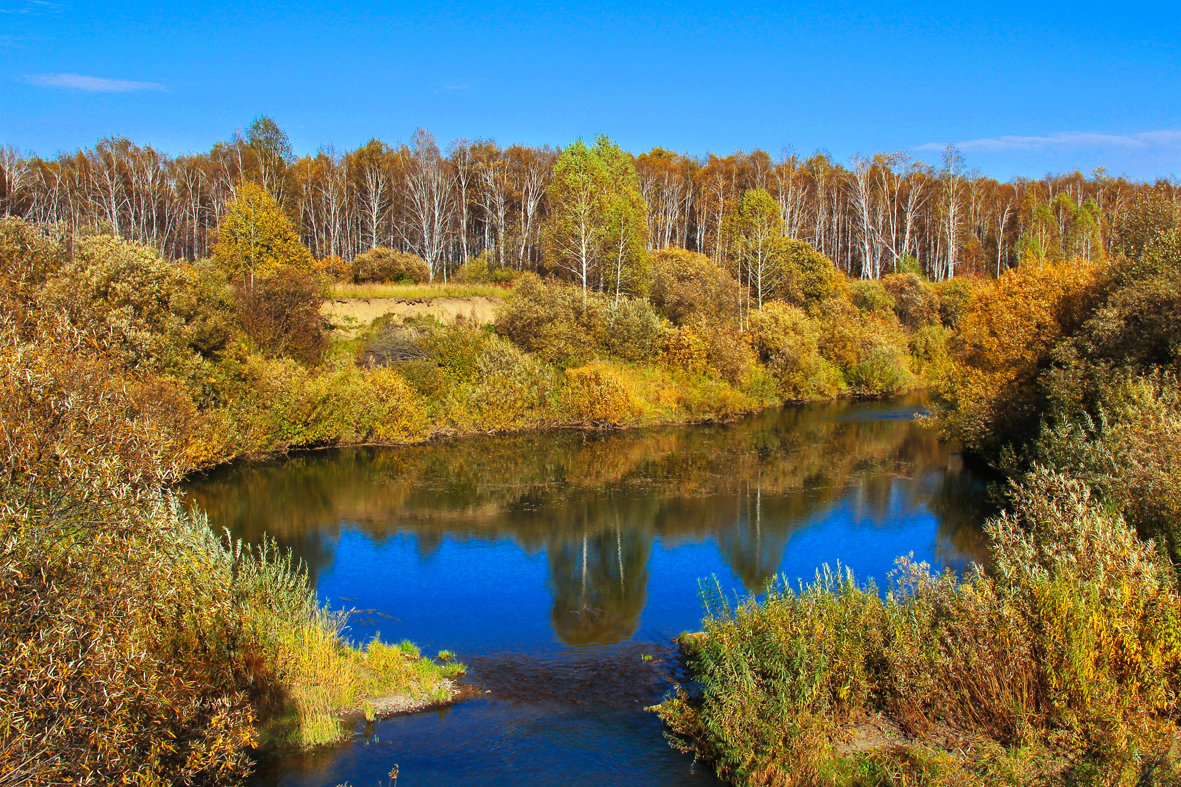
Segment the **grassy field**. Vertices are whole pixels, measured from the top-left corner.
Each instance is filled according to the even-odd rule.
[[[439,283],[435,284],[368,284],[338,283],[333,286],[330,297],[337,299],[397,298],[411,300],[442,298],[463,298],[480,297],[503,298],[510,292],[510,288],[498,285],[480,284]]]

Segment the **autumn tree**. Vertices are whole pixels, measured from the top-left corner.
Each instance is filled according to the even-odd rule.
[[[772,297],[782,277],[782,260],[785,240],[783,236],[784,223],[778,203],[765,188],[747,190],[738,206],[729,219],[731,242],[740,280],[744,280],[749,292],[753,293],[758,308],[762,307],[765,298]]]
[[[590,287],[612,285],[617,294],[626,284],[633,289],[638,286],[647,238],[647,209],[639,190],[638,178],[629,156],[602,134],[591,148],[580,139],[564,151],[554,165],[553,176],[548,192],[550,215],[545,234],[547,264],[571,275],[581,285],[584,295]]]
[[[240,279],[250,288],[257,278],[267,278],[286,267],[306,270],[311,268],[312,260],[310,253],[300,240],[293,226],[273,196],[258,184],[244,183],[238,188],[236,197],[227,207],[213,252],[214,259],[231,278]]]
[[[650,272],[646,252],[649,236],[646,205],[632,158],[617,145],[603,136],[598,138],[596,146],[607,170],[610,182],[610,190],[606,197],[606,225],[604,257],[610,267],[608,285],[612,287],[617,300],[624,289],[631,293],[646,294],[649,284]]]
[[[609,176],[597,151],[579,140],[563,152],[554,166],[554,176],[549,190],[550,218],[545,234],[547,263],[572,275],[581,285],[585,296],[592,279],[600,271],[602,246],[605,236],[606,193],[609,187]]]
[[[265,115],[261,115],[246,128],[246,144],[253,153],[257,164],[260,181],[263,187],[282,201],[287,171],[294,161],[294,157],[290,140],[273,119]]]

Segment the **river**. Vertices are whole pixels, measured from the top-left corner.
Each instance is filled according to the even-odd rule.
[[[826,404],[770,410],[731,424],[594,433],[568,431],[463,439],[405,448],[351,449],[304,453],[281,460],[228,467],[188,484],[187,497],[208,514],[212,525],[256,543],[267,533],[305,562],[322,601],[353,610],[348,635],[354,639],[412,640],[426,653],[454,650],[482,694],[450,708],[361,724],[352,742],[262,764],[254,785],[388,785],[395,765],[399,785],[715,785],[709,770],[667,746],[655,715],[643,710],[668,692],[675,662],[668,646],[677,633],[700,628],[699,582],[716,580],[729,594],[761,593],[778,577],[810,579],[821,565],[839,563],[883,585],[900,554],[957,572],[986,556],[980,525],[988,514],[984,480],[930,430],[914,422],[920,398],[884,402]]]

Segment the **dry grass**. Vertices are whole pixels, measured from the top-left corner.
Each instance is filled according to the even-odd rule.
[[[342,299],[356,299],[391,298],[407,300],[427,300],[439,298],[488,298],[499,299],[505,297],[510,292],[510,288],[501,285],[454,283],[416,284],[356,283],[341,282],[333,285],[329,298]]]

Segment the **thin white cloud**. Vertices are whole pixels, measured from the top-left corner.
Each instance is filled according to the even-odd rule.
[[[164,85],[152,82],[121,80],[67,73],[26,75],[25,80],[31,84],[42,87],[60,88],[90,92],[112,92],[157,91],[167,90]]]
[[[24,0],[26,1],[13,7],[0,7],[0,14],[29,14],[37,11],[50,12],[56,12],[62,8],[59,4],[42,0]]]
[[[1154,149],[1181,146],[1181,130],[1159,130],[1123,135],[1094,132],[1060,132],[1042,136],[1024,136],[1008,135],[975,139],[951,143],[962,152],[983,152],[1038,151],[1052,149],[1120,148],[1127,149]],[[936,151],[944,149],[948,143],[932,143],[916,146],[917,151]]]

